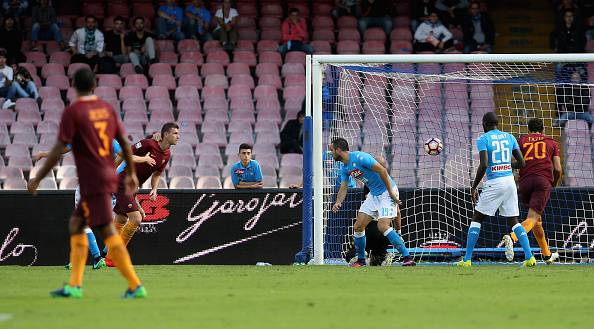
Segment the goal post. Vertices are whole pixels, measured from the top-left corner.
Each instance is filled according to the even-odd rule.
[[[342,137],[349,141],[352,150],[361,150],[386,159],[389,171],[399,187],[402,201],[402,235],[413,256],[420,260],[447,260],[462,255],[466,231],[473,211],[469,191],[478,157],[474,146],[476,137],[483,131],[478,118],[488,111],[497,111],[501,122],[500,128],[518,137],[527,132],[527,120],[533,117],[542,117],[545,123],[545,132],[560,142],[565,175],[562,186],[555,188],[543,217],[544,227],[552,249],[561,253],[563,262],[589,262],[594,256],[594,185],[592,175],[592,132],[583,120],[569,120],[565,127],[557,127],[557,113],[574,104],[561,104],[569,98],[559,98],[560,90],[591,89],[594,76],[594,54],[422,54],[418,55],[315,55],[306,57],[306,136],[308,121],[312,123],[311,147],[304,146],[304,198],[313,198],[313,205],[304,207],[304,249],[313,249],[312,264],[330,263],[347,248],[356,211],[364,197],[360,186],[349,191],[348,206],[335,215],[329,210],[336,191],[336,173],[338,165],[328,158],[328,145],[333,138]],[[477,248],[479,257],[496,261],[502,257],[503,251],[499,243],[501,236],[509,230],[506,223],[496,219],[484,226]],[[428,156],[421,146],[428,136],[443,140],[444,150],[439,156]],[[579,69],[586,72],[581,81],[571,81],[571,72]],[[531,245],[538,252],[537,243],[532,238]],[[522,207],[521,221],[526,212]]]

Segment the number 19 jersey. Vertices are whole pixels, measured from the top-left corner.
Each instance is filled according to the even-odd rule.
[[[71,144],[79,179],[79,183],[82,196],[96,195],[115,192],[117,188],[117,177],[114,164],[112,142],[116,135],[123,130],[119,119],[111,105],[95,96],[80,97],[75,103],[66,108],[61,119],[58,137],[64,144]]]
[[[511,163],[512,151],[519,148],[518,143],[514,136],[508,133],[495,129],[481,135],[477,141],[477,147],[478,151],[487,151],[488,155],[488,164],[486,174],[487,180],[491,180],[497,178],[509,176],[513,176]]]

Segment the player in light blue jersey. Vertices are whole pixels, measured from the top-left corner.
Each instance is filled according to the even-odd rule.
[[[348,142],[342,138],[338,138],[332,141],[330,148],[335,161],[341,161],[344,165],[340,173],[341,184],[332,211],[336,212],[341,208],[346,196],[348,188],[349,176],[359,180],[367,186],[370,190],[359,210],[354,227],[354,241],[357,257],[357,261],[350,265],[354,267],[365,266],[365,249],[366,245],[365,228],[373,220],[378,220],[378,229],[403,256],[403,266],[412,266],[416,265],[404,243],[401,237],[391,226],[392,218],[396,217],[398,213],[399,196],[396,184],[390,177],[386,169],[381,165],[369,153],[354,151],[350,153]]]
[[[483,117],[482,122],[485,133],[478,138],[477,145],[480,156],[480,163],[471,190],[471,198],[476,204],[473,218],[468,231],[465,257],[456,266],[470,267],[473,250],[480,233],[481,223],[485,217],[495,215],[498,210],[501,216],[507,218],[523,249],[525,256],[523,266],[530,267],[535,265],[536,261],[531,251],[526,231],[518,221],[519,211],[517,190],[512,169],[519,169],[525,167],[525,162],[514,135],[498,130],[498,118],[494,112],[488,112]],[[477,189],[486,172],[487,177],[480,198]],[[512,163],[512,154],[516,161]]]

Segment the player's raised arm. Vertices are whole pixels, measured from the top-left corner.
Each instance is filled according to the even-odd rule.
[[[46,155],[47,159],[41,168],[38,172],[36,177],[32,178],[29,182],[27,187],[29,192],[35,194],[38,187],[39,183],[49,172],[58,162],[64,152],[63,153],[64,149],[68,149],[64,143],[60,140],[58,140],[52,149]]]

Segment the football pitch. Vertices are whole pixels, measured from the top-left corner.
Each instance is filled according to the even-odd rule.
[[[594,266],[545,266],[540,264],[535,268],[525,269],[514,266],[476,266],[472,268],[458,268],[447,266],[419,266],[415,268],[381,267],[353,269],[343,266],[136,266],[150,296],[144,300],[121,300],[126,284],[115,269],[94,271],[87,267],[85,279],[84,298],[80,300],[51,299],[47,293],[67,281],[69,272],[61,267],[0,267],[0,328],[144,328],[476,328],[594,328]]]

